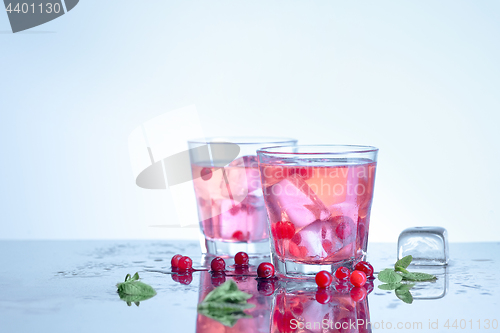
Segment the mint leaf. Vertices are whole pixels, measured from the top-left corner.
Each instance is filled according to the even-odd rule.
[[[437,277],[431,274],[424,273],[418,272],[402,272],[401,274],[404,280],[411,281],[419,282],[428,281],[432,281],[437,279]]]
[[[401,286],[402,284],[398,282],[399,283],[393,283],[378,285],[379,289],[386,290],[395,290]]]
[[[239,318],[250,318],[250,316],[243,312],[245,310],[253,307],[256,305],[247,303],[247,300],[253,296],[240,290],[239,290],[236,283],[232,280],[229,280],[224,283],[210,292],[198,306],[198,312],[223,324],[224,326],[231,327],[236,323]]]
[[[397,283],[401,281],[402,280],[402,276],[391,269],[385,269],[378,274],[378,279],[382,282],[390,284]]]
[[[395,269],[399,268],[397,267],[407,268],[410,264],[413,259],[411,255],[409,255],[402,258],[395,263]]]
[[[156,295],[156,291],[150,286],[142,282],[138,281],[140,276],[136,272],[132,278],[128,273],[124,282],[117,284],[117,291],[120,295],[120,297],[127,295],[130,296],[136,296],[149,298]]]
[[[411,284],[402,284],[400,287],[395,290],[395,293],[398,298],[404,302],[408,304],[412,304],[413,300],[412,294],[411,294],[409,290],[415,285]]]

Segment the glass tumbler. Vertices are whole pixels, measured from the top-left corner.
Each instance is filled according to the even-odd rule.
[[[254,257],[269,256],[270,252],[267,217],[263,197],[256,153],[258,149],[268,146],[279,145],[295,145],[297,141],[289,138],[255,137],[222,137],[218,138],[210,138],[188,141],[194,187],[197,203],[200,228],[202,234],[201,241],[202,252],[208,255],[217,256],[234,256],[238,251],[243,251]]]
[[[288,277],[306,277],[322,270],[333,272],[340,266],[351,266],[356,262],[365,258],[366,253],[378,149],[370,146],[332,145],[274,147],[264,148],[258,151],[259,165],[263,188],[264,199],[270,221],[271,247],[273,261],[278,275]]]

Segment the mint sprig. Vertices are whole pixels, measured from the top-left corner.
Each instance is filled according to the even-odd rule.
[[[253,296],[240,290],[239,290],[236,283],[233,280],[229,280],[224,283],[210,292],[198,306],[198,312],[223,324],[224,326],[231,327],[236,323],[239,318],[252,318],[242,311],[253,307],[256,305],[247,303],[247,300]]]
[[[407,282],[419,282],[434,281],[438,278],[434,275],[420,272],[411,272],[406,269],[411,263],[413,259],[411,255],[409,255],[402,258],[395,263],[394,269],[389,268],[382,270],[378,275],[378,279],[385,284],[379,285],[379,289],[386,290],[394,290],[397,297],[406,303],[410,304],[413,302],[413,298],[410,289],[415,285]]]
[[[148,299],[156,295],[156,291],[150,286],[140,281],[137,271],[133,276],[127,274],[124,282],[117,284],[117,292],[122,300],[126,302],[129,307],[133,301],[139,307],[140,302]]]

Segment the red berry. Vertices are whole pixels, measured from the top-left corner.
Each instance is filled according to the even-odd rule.
[[[243,232],[238,230],[233,233],[232,238],[237,240],[240,241],[244,241],[245,239],[244,233]]]
[[[212,172],[211,168],[203,168],[200,173],[201,177],[204,181],[207,181],[211,179],[212,177]]]
[[[178,268],[182,270],[187,270],[192,268],[192,259],[187,256],[184,256],[180,258],[178,262]]]
[[[305,180],[306,180],[312,177],[313,173],[313,169],[312,168],[304,167],[301,167],[293,169],[293,173],[298,175]]]
[[[373,277],[374,270],[372,265],[369,263],[365,261],[360,261],[355,265],[355,269],[360,271],[364,272],[367,277]]]
[[[224,271],[225,269],[225,263],[224,259],[220,258],[221,257],[217,257],[213,259],[211,263],[211,267],[212,271],[219,272]]]
[[[351,274],[350,281],[355,287],[361,287],[366,283],[367,277],[366,279],[366,274],[363,272],[358,270],[354,270]]]
[[[321,304],[326,304],[330,302],[331,298],[331,293],[326,289],[318,289],[315,296],[317,301]]]
[[[173,268],[177,268],[178,267],[178,263],[179,261],[183,256],[179,254],[177,254],[173,256],[171,260],[171,265]]]
[[[317,284],[319,288],[325,288],[331,285],[333,278],[330,272],[326,271],[321,271],[317,273],[315,277],[316,284]]]
[[[343,267],[340,267],[336,270],[335,275],[339,280],[346,280],[349,278],[350,274],[350,272],[348,268],[341,266]]]
[[[367,293],[366,289],[361,287],[355,287],[351,289],[350,294],[351,298],[356,302],[359,302],[366,298]]]
[[[277,231],[276,229],[278,239],[292,239],[295,233],[295,227],[291,222],[287,221],[281,221],[277,222]]]
[[[248,265],[249,263],[249,258],[247,253],[243,252],[239,252],[235,255],[234,260],[236,265]]]
[[[335,218],[334,217],[334,221],[338,223],[336,230],[336,236],[342,240],[349,238],[355,230],[353,230],[354,223],[353,223],[352,219],[347,216],[339,216]]]
[[[258,277],[263,278],[269,278],[273,276],[274,276],[275,271],[274,267],[271,263],[265,262],[264,262],[259,265],[257,270],[258,276]]]

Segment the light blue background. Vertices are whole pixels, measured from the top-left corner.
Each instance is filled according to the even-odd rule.
[[[412,225],[441,225],[448,229],[451,241],[500,241],[498,212],[500,179],[499,173],[500,11],[500,1],[288,1],[110,1],[82,0],[72,11],[58,19],[20,34],[11,34],[6,13],[0,13],[0,77],[1,147],[0,234],[1,239],[161,238],[197,237],[197,229],[174,230],[148,227],[152,222],[146,220],[131,170],[127,144],[129,133],[143,122],[165,112],[191,104],[197,105],[206,135],[265,135],[297,137],[301,143],[343,143],[376,145],[380,148],[370,239],[374,241],[395,241],[400,231]],[[164,209],[175,219],[172,202],[166,199]]]

